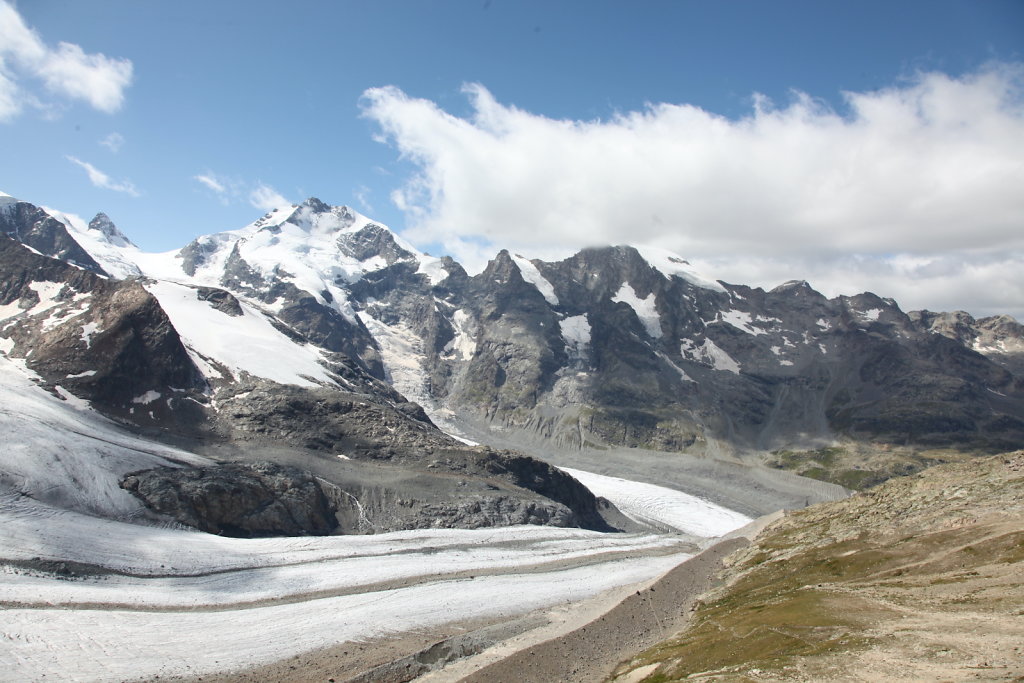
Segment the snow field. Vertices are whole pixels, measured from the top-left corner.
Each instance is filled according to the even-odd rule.
[[[499,575],[437,581],[401,588],[245,609],[222,611],[147,612],[123,610],[5,609],[0,627],[0,680],[68,680],[69,674],[80,680],[107,681],[148,678],[157,675],[200,675],[255,665],[346,642],[357,642],[401,632],[434,628],[447,623],[483,617],[508,618],[561,603],[581,600],[615,587],[655,578],[687,558],[687,554],[614,561],[544,573]]]
[[[131,436],[106,419],[90,410],[87,403],[58,388],[66,398],[62,400],[44,391],[31,381],[31,373],[9,359],[0,357],[0,433],[7,435],[3,458],[0,462],[0,494],[6,491],[22,492],[38,500],[71,510],[109,516],[130,516],[138,513],[142,503],[117,486],[120,476],[130,471],[182,462],[209,462],[199,456]]]
[[[685,493],[659,486],[567,468],[560,468],[581,482],[596,495],[606,498],[614,504],[625,514],[636,521],[670,528],[704,538],[719,537],[752,521],[749,517]]]
[[[167,281],[146,284],[146,289],[155,296],[179,333],[187,347],[201,355],[216,360],[233,371],[245,371],[252,375],[284,384],[315,386],[318,382],[335,384],[321,363],[323,353],[315,346],[298,344],[277,330],[258,309],[240,299],[243,316],[233,317],[214,309],[209,303],[199,300],[195,288]]]

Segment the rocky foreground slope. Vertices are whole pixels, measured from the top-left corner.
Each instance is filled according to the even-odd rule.
[[[718,681],[929,680],[1019,680],[1024,671],[1024,450],[1013,453],[934,467],[916,475],[900,478],[842,501],[819,505],[787,515],[729,560],[721,587],[704,597],[693,612],[689,628],[618,667],[616,681],[714,680]]]

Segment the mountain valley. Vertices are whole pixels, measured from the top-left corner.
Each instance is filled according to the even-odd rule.
[[[392,231],[353,210],[312,199],[273,210],[243,228],[200,237],[178,250],[160,254],[142,252],[104,213],[89,221],[3,195],[0,204],[0,419],[9,443],[0,460],[0,513],[5,549],[0,556],[6,668],[19,678],[58,677],[75,663],[88,681],[229,675],[308,653],[343,651],[352,677],[408,665],[424,676],[557,619],[557,606],[617,601],[763,515],[800,508],[724,563],[730,587],[756,574],[761,561],[805,569],[817,549],[836,543],[873,558],[887,538],[940,533],[940,520],[913,529],[891,501],[942,476],[942,492],[968,506],[934,514],[967,520],[976,497],[986,525],[1018,480],[1001,474],[997,502],[974,490],[1021,456],[981,456],[1024,448],[1024,327],[1007,315],[977,319],[963,312],[902,311],[896,302],[871,293],[827,298],[799,280],[766,290],[709,279],[677,255],[646,246],[595,247],[553,263],[501,251],[476,275],[453,260],[425,255]],[[682,675],[675,641],[631,662],[647,676]],[[440,634],[373,660],[348,645],[422,632]],[[1011,539],[1006,562],[1017,562],[1019,519],[991,538]],[[757,677],[726,656],[700,668]],[[195,656],[184,657],[231,624],[238,632]],[[751,649],[750,661],[763,670],[795,665],[783,656],[766,664]],[[893,513],[872,527],[862,526],[880,501]],[[1020,589],[1001,568],[993,580],[1010,596]],[[419,650],[437,644],[463,653],[432,659]],[[826,653],[801,675],[829,677]],[[694,628],[708,630],[710,606],[703,597]],[[828,536],[828,520],[845,520],[841,539]],[[971,483],[958,494],[949,487],[957,476]],[[962,580],[939,572],[927,581]],[[561,636],[579,625],[566,617]]]

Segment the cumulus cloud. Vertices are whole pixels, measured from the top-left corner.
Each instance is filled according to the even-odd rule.
[[[480,84],[464,86],[474,111],[467,119],[453,116],[427,100],[413,98],[391,86],[364,92],[363,114],[379,124],[382,138],[419,168],[391,197],[411,223],[406,236],[420,242],[439,242],[463,258],[502,246],[545,255],[597,244],[644,243],[668,248],[708,267],[713,277],[765,286],[803,277],[827,293],[873,290],[903,300],[920,298],[914,288],[924,288],[938,306],[985,309],[1006,304],[996,292],[1005,286],[1024,302],[1017,275],[1001,280],[1024,263],[1024,97],[1024,65],[998,63],[959,77],[931,71],[879,91],[842,93],[845,106],[840,112],[807,94],[796,92],[782,105],[756,95],[749,115],[732,120],[688,104],[650,104],[643,110],[594,121],[555,120],[500,103]],[[984,288],[967,285],[997,277]]]
[[[292,203],[270,186],[260,183],[255,189],[250,192],[249,197],[250,204],[255,207],[264,211],[270,211],[276,208],[288,205]]]
[[[36,31],[27,26],[15,8],[5,0],[0,0],[0,120],[10,120],[20,112],[26,104],[32,104],[36,97],[20,83],[25,79],[39,81],[49,92],[66,97],[85,101],[98,110],[111,113],[120,109],[124,100],[124,91],[132,82],[133,68],[131,60],[111,58],[99,53],[87,53],[77,44],[60,42],[55,49],[45,44]]]
[[[106,189],[127,194],[136,197],[141,196],[132,182],[128,180],[115,181],[111,177],[94,166],[90,163],[83,161],[73,156],[66,156],[67,160],[79,166],[85,170],[91,183],[98,188]]]
[[[99,141],[99,144],[109,149],[114,154],[118,153],[125,141],[124,137],[120,134],[114,131]]]

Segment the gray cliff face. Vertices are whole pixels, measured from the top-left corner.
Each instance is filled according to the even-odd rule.
[[[72,238],[64,224],[49,215],[42,209],[26,202],[18,202],[0,206],[0,233],[26,245],[42,254],[54,257],[99,274],[106,274],[97,261],[90,255]]]
[[[551,290],[547,296],[523,276],[521,261],[502,251],[478,276],[468,277],[460,269],[433,286],[411,270],[394,269],[371,284],[361,280],[352,287],[353,301],[387,325],[406,325],[419,336],[428,393],[437,403],[481,424],[570,447],[628,446],[668,451],[704,451],[710,442],[741,450],[766,450],[826,442],[837,436],[905,444],[1010,447],[1024,440],[1024,392],[1010,353],[1016,323],[1009,319],[979,323],[952,341],[899,309],[895,302],[870,293],[828,299],[800,280],[767,291],[722,283],[715,289],[660,272],[631,247],[588,249],[560,263],[531,262]]]
[[[908,314],[921,330],[941,335],[951,339],[986,356],[1019,377],[1024,377],[1024,325],[1006,315],[994,316],[976,319],[961,310],[950,313],[937,313],[926,311],[912,311]]]

